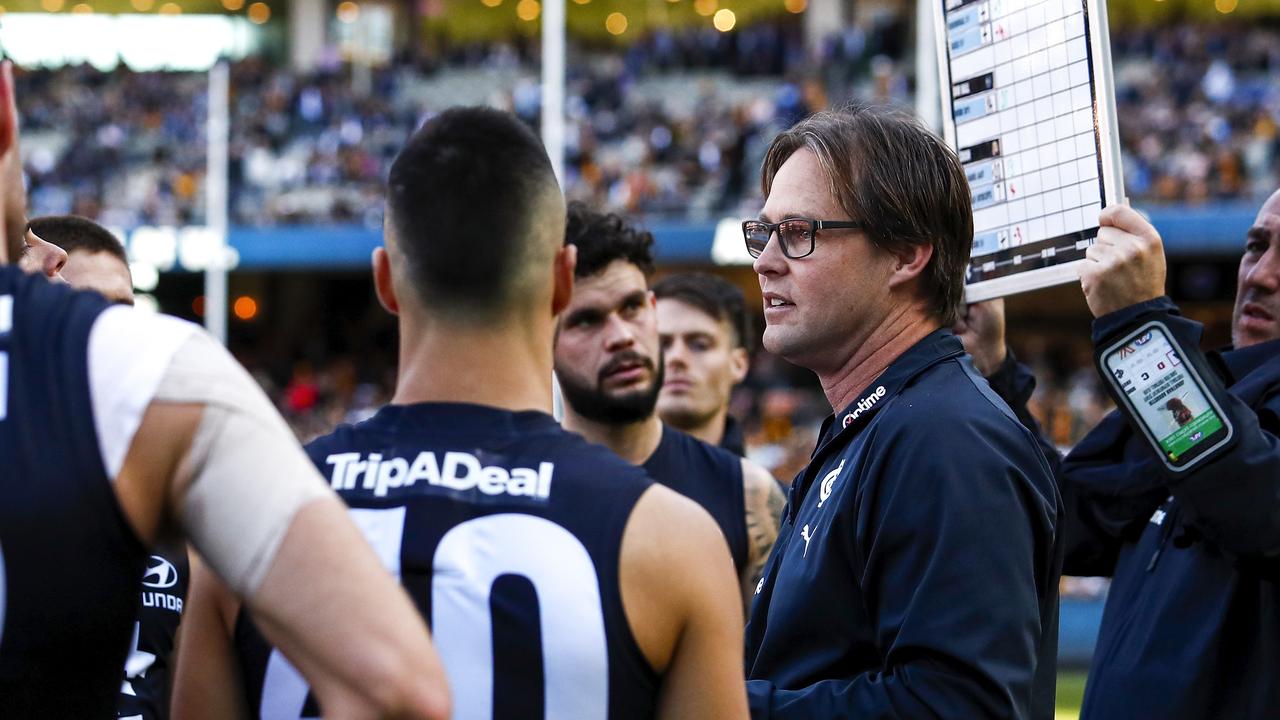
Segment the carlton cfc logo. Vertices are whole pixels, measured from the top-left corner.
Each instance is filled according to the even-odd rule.
[[[842,459],[839,465],[825,476],[820,484],[819,490],[820,496],[818,506],[820,508],[830,496],[833,490],[834,484],[840,473],[842,472],[845,461]]]
[[[177,583],[178,575],[176,567],[160,556],[152,555],[150,559],[150,564],[147,571],[144,575],[142,582],[144,586],[156,589],[164,589],[172,587]]]

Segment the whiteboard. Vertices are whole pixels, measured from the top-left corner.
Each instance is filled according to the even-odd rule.
[[[1077,278],[1077,265],[1097,236],[1099,210],[1124,198],[1105,3],[1094,0],[934,0],[934,16],[940,71],[944,137],[960,158],[971,189],[975,237],[966,277],[966,301],[973,302],[1073,281]]]

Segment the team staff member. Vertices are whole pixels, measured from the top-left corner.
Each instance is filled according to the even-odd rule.
[[[448,715],[447,688],[421,621],[315,472],[261,391],[227,353],[193,325],[110,304],[99,295],[49,283],[40,273],[57,274],[61,259],[27,229],[11,64],[0,64],[0,348],[0,707],[6,717],[106,718],[115,706],[148,547],[173,530],[190,538],[220,574],[266,618],[274,635],[318,686],[334,715],[346,717],[395,716],[442,718]],[[34,263],[34,274],[6,265],[10,258],[38,259],[46,255],[54,260]]]
[[[1240,440],[1228,453],[1174,481],[1146,443],[1117,411],[1106,417],[1068,455],[1058,474],[1067,507],[1065,573],[1112,577],[1082,711],[1083,719],[1150,717],[1178,719],[1273,717],[1280,701],[1274,670],[1280,666],[1280,194],[1279,190],[1265,202],[1245,237],[1232,326],[1233,349],[1210,354],[1227,390],[1217,395]],[[1181,316],[1164,292],[1165,264],[1159,233],[1131,209],[1116,206],[1102,213],[1102,231],[1081,274],[1086,298],[1095,317],[1092,336],[1097,343],[1136,323],[1158,318],[1171,327],[1185,353],[1198,352],[1202,326]],[[970,307],[965,339],[990,374],[991,383],[1033,428],[1037,426],[1025,406],[1036,381],[1005,349],[1002,305],[986,303]],[[1059,458],[1047,440],[1043,443],[1052,462]]]
[[[709,516],[693,502],[653,482],[609,451],[562,429],[550,414],[553,333],[557,314],[568,302],[573,286],[574,249],[564,247],[565,204],[540,139],[515,117],[489,108],[454,108],[435,117],[411,137],[390,168],[385,246],[374,254],[374,282],[381,303],[397,316],[401,338],[399,372],[394,402],[363,423],[342,427],[306,447],[432,622],[460,718],[570,718],[578,720],[673,718],[745,718],[740,630],[729,557]],[[268,718],[314,717],[307,689],[236,610],[197,577],[194,602],[184,633],[175,706],[184,717],[224,720],[244,713],[234,676],[242,676],[250,713]],[[238,673],[229,643],[234,630]]]
[[[771,475],[758,465],[663,424],[654,409],[664,381],[654,294],[648,289],[647,277],[653,271],[652,234],[628,226],[620,216],[594,212],[576,203],[569,208],[566,241],[577,248],[576,288],[559,324],[555,349],[555,368],[565,402],[564,427],[606,446],[632,464],[641,465],[653,479],[697,501],[717,520],[731,551],[739,576],[744,604],[748,605],[775,538],[784,495]]]
[[[733,388],[745,379],[749,368],[749,350],[747,340],[752,334],[741,289],[724,279],[705,273],[666,275],[652,286],[656,297],[659,334],[664,361],[665,375],[657,406],[661,420],[711,445],[717,445],[741,457],[745,455],[743,429],[728,412]]]
[[[152,551],[141,581],[141,603],[117,708],[117,718],[148,720],[168,717],[170,661],[188,587],[189,567],[183,544],[165,543]],[[78,216],[45,216],[32,219],[28,227],[31,233],[66,252],[67,257],[60,270],[62,277],[74,288],[95,290],[114,303],[134,305],[133,287],[124,247],[109,231],[93,221]]]
[[[1057,531],[1060,503],[1049,467],[1032,436],[974,370],[950,327],[960,303],[972,232],[969,188],[955,154],[912,119],[881,108],[855,107],[814,115],[776,137],[764,160],[762,188],[767,199],[758,221],[744,222],[744,234],[760,280],[765,306],[764,348],[816,373],[833,408],[810,464],[795,478],[778,540],[756,599],[746,633],[749,700],[754,718],[1050,718],[1054,717],[1060,553]]]

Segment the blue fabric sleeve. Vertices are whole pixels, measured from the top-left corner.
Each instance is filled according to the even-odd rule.
[[[1010,348],[1004,362],[987,380],[1027,429],[1033,433],[1052,470],[1059,487],[1065,512],[1061,532],[1064,545],[1063,573],[1070,575],[1107,577],[1113,573],[1122,539],[1129,527],[1143,524],[1164,496],[1163,491],[1132,496],[1100,496],[1088,491],[1088,486],[1071,482],[1063,470],[1063,458],[1029,410],[1028,403],[1036,388],[1036,379],[1029,368],[1018,361]],[[1099,466],[1110,469],[1119,458],[1112,457],[1112,449],[1123,449],[1123,443],[1115,443],[1117,433],[1126,438],[1128,430],[1122,417],[1114,416],[1105,419],[1082,446],[1094,448]]]
[[[957,424],[954,418],[931,418],[926,407],[902,422],[912,426],[912,432],[881,432],[879,455],[860,471],[863,485],[855,512],[856,537],[849,544],[854,575],[865,594],[866,610],[885,658],[883,669],[846,678],[824,679],[799,689],[782,689],[767,681],[747,682],[752,717],[781,720],[823,718],[1032,718],[1032,688],[1038,669],[1044,623],[1056,623],[1057,556],[1054,536],[1058,509],[1048,466],[1024,431],[1008,416]],[[1054,608],[1043,611],[1042,600]]]

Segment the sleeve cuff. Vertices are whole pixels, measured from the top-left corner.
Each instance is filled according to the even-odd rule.
[[[1168,313],[1172,315],[1180,315],[1178,308],[1168,296],[1163,296],[1129,306],[1105,315],[1094,320],[1092,328],[1093,342],[1099,344],[1112,335],[1122,330],[1143,315],[1160,312]]]

